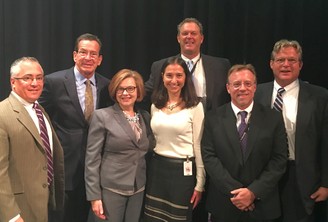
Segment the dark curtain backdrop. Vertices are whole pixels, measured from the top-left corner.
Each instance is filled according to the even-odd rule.
[[[147,81],[149,75],[151,63],[156,60],[179,53],[179,47],[176,40],[176,25],[186,17],[196,17],[201,21],[204,27],[205,40],[202,47],[203,53],[215,56],[227,57],[233,63],[251,63],[256,67],[259,82],[264,82],[272,80],[272,74],[269,65],[270,54],[275,41],[284,38],[298,40],[303,47],[304,55],[304,66],[301,74],[301,78],[315,84],[328,87],[327,69],[328,33],[328,0],[323,0],[0,0],[0,99],[7,97],[10,91],[9,78],[9,66],[17,58],[23,56],[33,56],[38,58],[43,67],[46,74],[55,71],[68,68],[73,65],[72,54],[75,39],[82,33],[88,32],[98,35],[103,43],[103,62],[97,71],[109,78],[122,68],[129,68],[139,71]]]

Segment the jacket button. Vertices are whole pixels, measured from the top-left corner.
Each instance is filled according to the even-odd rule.
[[[42,188],[47,188],[49,186],[46,184],[41,185],[44,187]]]

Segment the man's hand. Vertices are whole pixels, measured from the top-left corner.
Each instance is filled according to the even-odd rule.
[[[196,190],[195,189],[191,198],[190,203],[193,203],[193,209],[197,206],[200,201],[202,197],[202,192]]]
[[[255,206],[254,203],[255,197],[254,193],[247,188],[241,188],[231,191],[231,194],[235,195],[231,198],[230,199],[233,204],[239,209],[243,211],[250,211],[254,210]]]
[[[104,213],[103,207],[102,200],[95,200],[91,201],[91,203],[92,209],[95,215],[101,219],[105,220],[106,218],[105,214]]]
[[[327,200],[328,196],[328,188],[324,187],[319,187],[317,191],[315,192],[310,196],[312,200],[313,199],[316,202],[324,201]]]

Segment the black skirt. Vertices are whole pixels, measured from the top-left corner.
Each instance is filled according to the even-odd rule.
[[[144,220],[150,222],[161,221],[168,221],[172,222],[179,221],[192,221],[192,205],[190,202],[196,182],[196,170],[194,158],[189,159],[193,162],[193,176],[184,176],[183,163],[186,159],[169,158],[155,154],[151,158],[146,186],[145,206],[144,215]]]

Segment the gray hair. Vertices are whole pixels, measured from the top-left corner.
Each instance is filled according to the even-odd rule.
[[[22,63],[35,63],[39,64],[42,71],[42,75],[43,74],[43,70],[42,67],[39,62],[35,57],[22,57],[20,58],[15,60],[12,64],[10,68],[10,73],[11,77],[18,75],[21,71],[21,67]]]

